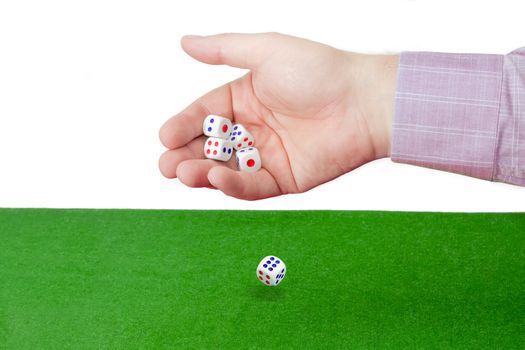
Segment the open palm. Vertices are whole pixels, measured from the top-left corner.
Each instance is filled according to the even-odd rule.
[[[217,188],[228,195],[244,199],[259,199],[287,193],[302,192],[335,178],[369,161],[386,155],[385,144],[389,142],[385,124],[373,103],[375,72],[362,67],[363,57],[307,40],[272,33],[251,35],[243,34],[226,34],[207,37],[185,37],[182,41],[183,48],[191,56],[203,62],[213,64],[225,64],[250,70],[246,75],[206,94],[164,124],[160,133],[161,141],[169,150],[160,157],[160,168],[165,177],[177,178],[188,186]],[[260,151],[263,168],[255,173],[237,172],[233,160],[225,163],[204,158],[202,124],[207,114],[219,114],[245,126],[255,136],[255,145]]]

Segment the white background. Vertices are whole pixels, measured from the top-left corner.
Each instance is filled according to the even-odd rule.
[[[368,164],[336,180],[305,193],[252,202],[247,202],[227,197],[216,190],[186,188],[177,181],[163,178],[157,168],[158,157],[164,150],[158,139],[158,130],[163,122],[206,91],[240,76],[243,72],[229,67],[207,66],[187,57],[178,44],[183,34],[210,34],[222,32],[246,32],[277,31],[323,42],[342,49],[364,52],[397,52],[403,50],[422,50],[458,52],[506,53],[525,44],[525,10],[520,1],[342,1],[282,1],[10,1],[0,0],[0,207],[196,208],[414,210],[451,211],[525,211],[525,189],[407,165],[396,164],[387,159]]]

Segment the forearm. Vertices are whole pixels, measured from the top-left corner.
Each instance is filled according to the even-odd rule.
[[[422,52],[404,52],[400,58],[395,104],[391,158],[395,161],[444,170],[489,180],[503,181],[525,186],[525,132],[519,133],[519,129],[525,130],[525,64],[523,54],[513,55],[446,54]]]

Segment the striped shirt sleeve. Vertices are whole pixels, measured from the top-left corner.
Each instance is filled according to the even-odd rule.
[[[391,157],[392,161],[427,167],[494,181],[500,181],[525,186],[525,47],[507,55],[434,53],[430,52],[402,52],[400,59],[395,104]]]

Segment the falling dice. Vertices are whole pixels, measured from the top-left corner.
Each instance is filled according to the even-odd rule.
[[[204,148],[204,153],[205,157],[212,159],[223,161],[228,161],[231,157],[233,152],[233,148],[230,141],[220,138],[210,137],[205,141]]]
[[[263,258],[259,264],[256,271],[257,278],[264,284],[268,286],[275,286],[279,284],[285,276],[286,272],[286,266],[282,260],[275,256],[268,256]]]
[[[250,147],[248,148],[244,148],[236,152],[236,162],[237,166],[240,171],[253,172],[258,171],[261,167],[261,159],[258,150],[254,147]]]
[[[231,121],[227,118],[215,115],[208,115],[204,121],[203,126],[203,131],[204,135],[224,139],[228,139],[231,132],[232,126]]]
[[[232,128],[232,132],[230,136],[230,141],[232,142],[233,146],[237,151],[243,148],[253,146],[254,142],[254,138],[252,134],[247,131],[241,124],[235,124]]]

